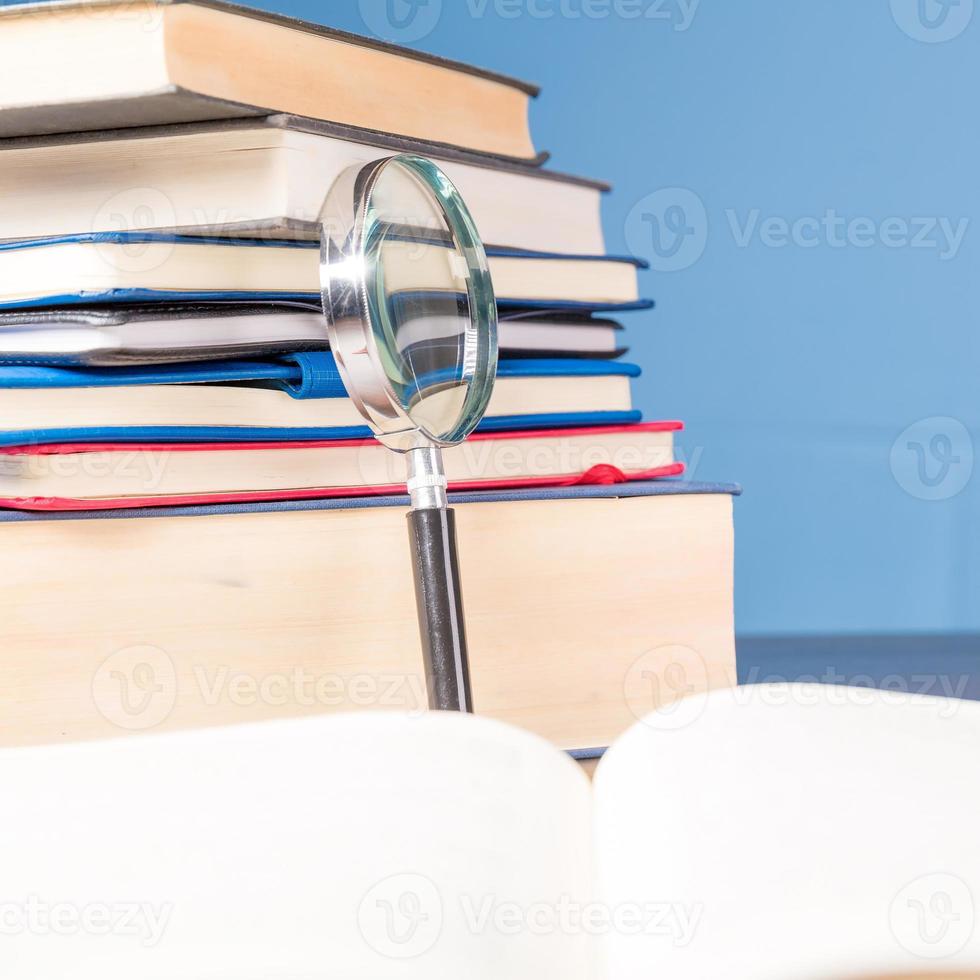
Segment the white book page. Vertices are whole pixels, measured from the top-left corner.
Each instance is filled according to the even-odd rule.
[[[11,980],[357,980],[430,980],[441,977],[584,980],[591,975],[587,937],[567,934],[550,910],[586,898],[590,885],[590,785],[574,763],[540,739],[491,721],[465,716],[364,714],[41,749],[10,749],[0,752],[3,830],[0,843],[0,975]]]
[[[688,699],[636,726],[606,755],[594,782],[599,897],[611,907],[638,906],[646,910],[645,930],[612,930],[604,942],[606,976],[618,980],[725,978],[729,980],[814,980],[972,972],[980,968],[980,851],[975,841],[980,802],[980,704],[861,689],[796,685],[747,688]]]

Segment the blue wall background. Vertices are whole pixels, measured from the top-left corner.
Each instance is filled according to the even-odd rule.
[[[647,368],[635,398],[648,417],[681,417],[689,424],[683,447],[696,478],[739,481],[746,491],[737,508],[739,632],[747,635],[980,631],[980,479],[972,460],[980,429],[978,300],[980,130],[975,102],[980,88],[980,24],[973,20],[973,0],[743,0],[414,0],[361,0],[323,4],[305,0],[265,0],[269,8],[366,34],[379,29],[414,46],[538,81],[545,89],[531,120],[540,147],[550,149],[557,168],[610,179],[617,187],[605,206],[609,250],[636,250],[658,266],[642,279],[659,310],[628,319],[634,358]],[[389,8],[411,25],[408,31],[390,28]],[[679,250],[671,260],[672,228],[682,228]],[[818,226],[836,215],[850,225]]]

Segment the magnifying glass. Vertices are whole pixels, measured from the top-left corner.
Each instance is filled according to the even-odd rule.
[[[459,444],[478,426],[488,406],[497,371],[497,308],[486,254],[473,219],[455,187],[434,163],[416,155],[400,155],[348,170],[334,184],[321,211],[320,283],[331,348],[348,393],[380,442],[393,451],[408,455],[409,523],[419,621],[432,709],[472,711],[472,704],[454,515],[449,506],[441,449]]]

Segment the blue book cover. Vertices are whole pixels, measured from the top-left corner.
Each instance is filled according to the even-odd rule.
[[[218,361],[124,368],[96,368],[45,366],[0,365],[0,390],[65,389],[202,384],[275,388],[295,399],[346,399],[347,393],[332,355],[328,352],[307,352],[266,360]],[[275,427],[200,425],[144,426],[64,426],[0,431],[0,447],[33,444],[122,442],[147,443],[204,441],[215,442],[312,441],[371,437],[371,432],[366,425],[323,427]],[[641,368],[627,363],[578,359],[530,359],[502,360],[497,376],[501,379],[562,377],[567,378],[610,377],[637,378]],[[479,428],[481,432],[624,424],[641,421],[642,413],[633,410],[487,416]]]

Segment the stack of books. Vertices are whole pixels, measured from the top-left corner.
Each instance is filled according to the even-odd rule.
[[[376,443],[348,397],[329,349],[319,295],[317,215],[333,181],[351,166],[405,151],[434,158],[460,189],[487,245],[501,319],[499,377],[486,419],[471,440],[445,454],[457,508],[477,711],[540,731],[564,748],[592,753],[669,695],[734,681],[731,488],[685,484],[673,450],[678,421],[644,421],[631,402],[630,382],[641,370],[629,362],[617,313],[653,306],[638,294],[637,260],[607,256],[599,211],[605,184],[546,171],[528,130],[529,84],[321,27],[215,2],[148,3],[125,1],[0,9],[0,426],[0,529],[5,556],[0,592],[6,631],[4,739],[26,743],[361,707],[423,708],[425,699],[404,519],[405,461]]]

